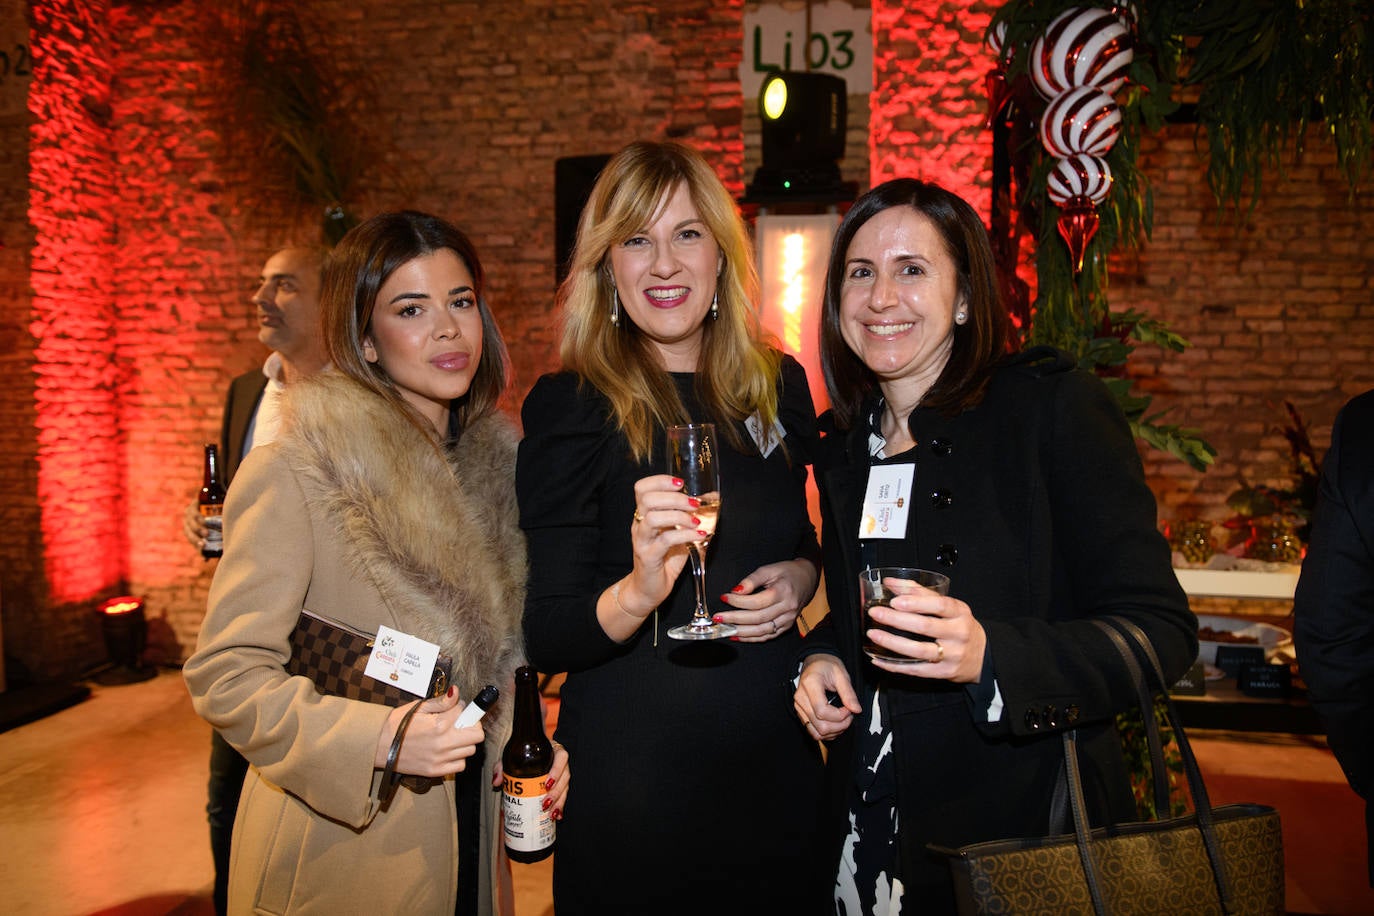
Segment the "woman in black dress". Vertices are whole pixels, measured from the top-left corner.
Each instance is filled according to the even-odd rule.
[[[561,291],[563,372],[541,377],[524,403],[516,486],[531,565],[525,627],[529,659],[544,672],[566,671],[557,736],[578,764],[579,786],[562,818],[554,868],[554,897],[558,914],[816,912],[826,896],[816,853],[821,764],[818,747],[792,715],[789,701],[801,636],[794,623],[818,581],[818,545],[806,510],[804,484],[814,438],[814,410],[804,374],[797,362],[762,343],[753,303],[757,282],[746,231],[727,192],[699,154],[679,144],[634,143],[607,164],[583,213],[569,276]],[[707,585],[712,614],[739,628],[733,640],[678,642],[666,636],[668,628],[689,621],[695,601],[690,571],[683,575],[689,543],[700,537],[691,499],[664,470],[664,427],[690,421],[715,423],[719,442],[723,512],[708,554]]]

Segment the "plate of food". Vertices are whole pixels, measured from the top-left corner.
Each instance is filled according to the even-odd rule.
[[[1243,618],[1212,615],[1198,615],[1199,659],[1206,665],[1215,665],[1218,646],[1257,646],[1264,649],[1266,660],[1271,659],[1282,644],[1291,641],[1291,633],[1284,628],[1257,621],[1248,621]]]

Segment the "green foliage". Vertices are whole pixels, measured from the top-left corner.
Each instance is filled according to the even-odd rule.
[[[1157,817],[1146,732],[1140,710],[1134,708],[1117,716],[1117,728],[1122,740],[1123,753],[1129,771],[1138,814],[1141,820],[1153,820]],[[1162,699],[1157,697],[1152,710],[1160,732],[1170,791],[1170,811],[1159,815],[1165,817],[1183,815],[1187,810],[1187,803],[1180,779],[1183,770],[1181,755]]]
[[[1299,151],[1308,125],[1321,118],[1352,188],[1367,171],[1371,160],[1371,114],[1374,110],[1374,48],[1370,48],[1372,8],[1365,0],[1160,0],[1130,4],[1139,14],[1129,82],[1116,96],[1122,117],[1120,138],[1104,158],[1114,176],[1111,195],[1097,208],[1099,227],[1085,249],[1082,271],[1076,273],[1056,227],[1062,211],[1049,199],[1045,181],[1055,161],[1042,147],[1035,130],[1046,103],[1028,87],[1032,43],[1059,14],[1071,8],[1115,5],[1074,0],[1009,0],[994,17],[992,28],[1005,27],[1006,75],[1024,142],[1011,151],[1015,173],[1024,177],[1018,214],[1035,235],[1038,294],[1024,343],[1053,345],[1074,354],[1082,366],[1106,377],[1137,437],[1202,471],[1212,464],[1216,453],[1196,429],[1161,422],[1162,414],[1149,414],[1150,398],[1134,393],[1124,367],[1137,344],[1150,344],[1179,353],[1188,342],[1155,320],[1134,312],[1113,313],[1108,306],[1108,254],[1121,248],[1139,247],[1150,237],[1154,197],[1137,163],[1142,132],[1159,130],[1184,97],[1196,94],[1199,134],[1209,157],[1208,179],[1220,205],[1238,205],[1248,193],[1252,202],[1261,194],[1263,169],[1281,165],[1280,155],[1295,143]]]
[[[1245,528],[1255,519],[1270,516],[1281,516],[1294,520],[1298,525],[1298,534],[1305,542],[1309,534],[1308,529],[1318,494],[1320,461],[1311,440],[1309,425],[1290,401],[1283,401],[1289,422],[1277,429],[1289,443],[1289,486],[1255,485],[1242,481],[1240,487],[1228,496],[1227,503],[1235,515],[1225,523],[1232,528]]]
[[[1141,41],[1145,46],[1169,50],[1157,57],[1162,81],[1196,93],[1199,130],[1207,136],[1208,180],[1220,203],[1239,205],[1248,194],[1252,205],[1262,192],[1263,169],[1281,168],[1285,151],[1301,152],[1309,126],[1319,123],[1336,150],[1338,161],[1352,188],[1369,172],[1374,141],[1370,119],[1374,109],[1374,49],[1371,44],[1374,9],[1366,0],[1273,0],[1184,2],[1152,2],[1141,22]]]

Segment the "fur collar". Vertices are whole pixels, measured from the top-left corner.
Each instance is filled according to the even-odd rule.
[[[347,377],[327,372],[292,385],[285,400],[281,448],[293,468],[317,485],[325,500],[324,511],[336,520],[347,547],[349,564],[365,571],[397,619],[399,628],[435,643],[454,658],[454,678],[465,700],[489,682],[505,688],[515,665],[523,658],[520,630],[526,568],[525,547],[514,494],[516,434],[512,424],[500,415],[487,416],[466,428],[454,453],[445,456],[390,404]]]

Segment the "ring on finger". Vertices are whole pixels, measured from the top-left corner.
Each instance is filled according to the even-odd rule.
[[[779,625],[776,618],[775,618],[770,621],[772,627],[772,631],[775,635],[779,630]]]
[[[944,649],[938,639],[934,640],[934,645],[937,651],[937,655],[934,661],[937,663],[944,661]]]
[[[636,506],[633,516],[633,521],[637,523],[645,521],[643,516]]]

